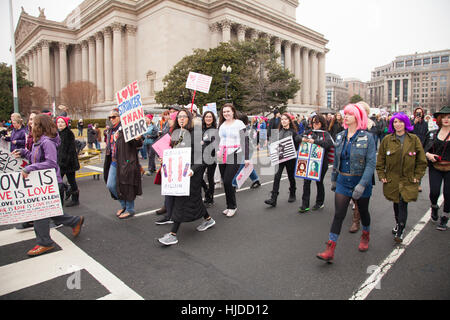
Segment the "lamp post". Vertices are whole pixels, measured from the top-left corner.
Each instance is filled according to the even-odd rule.
[[[225,83],[225,101],[228,101],[228,87],[230,79],[230,75],[232,71],[232,70],[231,66],[226,67],[224,64],[221,69],[223,73],[223,79]]]

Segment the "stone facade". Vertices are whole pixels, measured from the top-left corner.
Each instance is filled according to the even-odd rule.
[[[43,14],[36,18],[22,11],[16,30],[16,59],[28,68],[27,78],[48,91],[50,96],[58,99],[61,89],[72,81],[87,80],[97,85],[99,93],[95,111],[103,116],[115,104],[114,93],[130,82],[138,79],[146,108],[157,108],[154,98],[156,92],[163,89],[162,79],[181,58],[192,53],[195,48],[209,49],[223,42],[263,37],[270,41],[282,55],[279,61],[301,81],[302,88],[291,102],[289,108],[298,113],[326,105],[325,86],[325,62],[327,41],[324,36],[297,23],[295,17],[298,0],[216,0],[203,1],[175,0],[158,1],[154,0],[86,0],[62,22],[48,21]]]

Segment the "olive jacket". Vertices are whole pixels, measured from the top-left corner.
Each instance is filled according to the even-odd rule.
[[[386,136],[381,143],[378,153],[376,168],[377,173],[380,180],[387,179],[387,183],[383,184],[383,192],[385,197],[389,200],[399,204],[400,194],[404,202],[409,202],[416,201],[418,197],[418,191],[419,183],[414,183],[415,178],[418,182],[424,175],[426,170],[427,164],[425,153],[420,140],[416,135],[409,133],[405,133],[403,148],[400,142],[396,137],[395,133]]]

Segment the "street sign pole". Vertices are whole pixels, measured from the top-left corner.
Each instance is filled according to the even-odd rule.
[[[12,73],[13,91],[14,111],[15,113],[19,113],[18,97],[17,84],[16,63],[15,43],[14,28],[13,13],[12,4],[12,0],[9,0],[10,19],[11,35],[11,43],[12,65]]]

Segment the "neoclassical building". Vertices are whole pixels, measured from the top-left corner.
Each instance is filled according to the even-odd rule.
[[[296,10],[299,4],[296,0],[85,0],[62,22],[46,20],[44,9],[40,9],[39,17],[30,16],[23,9],[15,32],[17,61],[27,67],[27,78],[46,90],[58,101],[61,89],[72,81],[87,80],[98,86],[97,115],[105,115],[115,103],[114,93],[133,81],[138,79],[145,108],[157,108],[154,98],[156,92],[163,88],[162,79],[181,58],[192,53],[195,48],[210,49],[223,42],[265,37],[281,53],[280,64],[289,69],[302,84],[302,88],[290,103],[289,108],[295,112],[308,112],[320,106],[326,106],[325,83],[325,61],[327,41],[323,35],[296,23]]]

